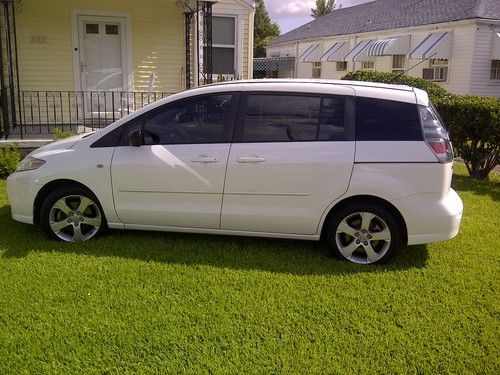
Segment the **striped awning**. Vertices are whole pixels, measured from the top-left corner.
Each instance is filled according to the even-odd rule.
[[[317,62],[321,61],[322,49],[320,43],[315,43],[317,44],[313,44],[306,49],[299,58],[299,62],[304,63]]]
[[[274,71],[278,70],[282,71],[289,70],[293,70],[295,63],[295,57],[268,57],[264,58],[253,58],[254,71],[267,71],[269,70]]]
[[[409,51],[410,47],[410,35],[405,35],[392,38],[383,39],[375,41],[369,46],[367,52],[369,57],[370,56],[399,55],[402,54],[406,55]]]
[[[328,62],[330,62],[343,61],[345,56],[348,52],[349,44],[348,42],[335,42],[321,57],[321,61]]]
[[[348,52],[344,59],[344,61],[362,61],[371,60],[368,56],[367,50],[369,46],[373,43],[373,40],[363,40],[365,41],[360,41],[352,50]]]
[[[493,36],[494,40],[493,43],[492,60],[500,60],[500,32],[495,32]]]
[[[430,58],[441,59],[449,59],[451,56],[451,32],[439,32],[430,34],[420,43],[412,50],[408,53],[408,58],[413,59],[426,59]]]

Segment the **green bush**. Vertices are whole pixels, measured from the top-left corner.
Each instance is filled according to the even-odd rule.
[[[66,131],[58,128],[55,128],[51,131],[55,138],[55,140],[59,140],[71,137],[77,135],[77,134],[75,131],[69,130]]]
[[[436,99],[444,98],[451,94],[449,93],[443,88],[437,84],[423,79],[406,75],[402,75],[398,73],[390,73],[371,71],[358,71],[353,73],[351,72],[342,77],[342,80],[366,81],[383,83],[394,84],[401,84],[425,90],[433,102]]]
[[[21,154],[16,146],[6,146],[4,147],[0,147],[0,178],[6,178],[17,169],[18,164],[21,159]]]
[[[437,108],[445,124],[449,130],[455,153],[463,159],[471,177],[478,179],[488,179],[489,173],[500,161],[500,99],[474,96],[460,96],[449,93],[437,84],[418,78],[400,74],[366,71],[360,71],[353,73],[349,73],[341,79],[387,83],[404,84],[424,90],[428,93],[430,99]]]
[[[486,180],[493,169],[500,161],[500,98],[451,95],[444,99],[436,99],[434,103],[450,132],[450,136],[457,155],[463,158],[470,176],[477,179]]]

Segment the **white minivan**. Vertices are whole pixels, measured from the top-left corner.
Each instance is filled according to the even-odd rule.
[[[453,154],[448,134],[425,92],[411,87],[346,81],[280,80],[253,80],[210,85],[176,94],[148,106],[95,133],[77,136],[42,147],[28,155],[7,181],[13,219],[30,224],[40,224],[51,238],[72,242],[88,240],[107,228],[149,230],[273,237],[309,240],[325,239],[335,255],[352,262],[362,264],[384,263],[403,245],[423,244],[450,239],[458,233],[463,209],[462,201],[451,187]]]

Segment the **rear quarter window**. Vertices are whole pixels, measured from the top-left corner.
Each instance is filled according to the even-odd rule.
[[[423,136],[418,111],[416,104],[373,98],[356,97],[356,140],[361,141],[419,141],[423,140]]]

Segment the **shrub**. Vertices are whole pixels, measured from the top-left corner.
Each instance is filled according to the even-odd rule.
[[[434,100],[436,106],[450,132],[450,136],[457,155],[462,157],[471,177],[483,180],[488,179],[489,172],[500,162],[500,98],[494,98],[474,96],[464,96],[452,95],[444,99]]]
[[[21,154],[16,146],[6,146],[4,147],[0,147],[0,178],[6,178],[17,169],[18,164],[21,159]]]
[[[75,131],[69,130],[66,131],[58,128],[55,128],[51,131],[55,138],[55,140],[59,140],[71,137],[77,135],[77,134]]]
[[[437,84],[423,79],[406,75],[402,75],[398,73],[390,73],[371,71],[358,71],[353,73],[351,72],[342,77],[343,80],[367,81],[394,84],[402,84],[418,88],[426,91],[431,99],[433,101],[437,99],[446,97],[450,94],[443,88]]]
[[[429,94],[430,100],[434,103],[450,133],[450,137],[457,155],[462,157],[471,177],[478,179],[488,179],[489,172],[500,162],[500,99],[474,96],[465,96],[453,95],[435,83],[418,78],[400,74],[366,71],[360,71],[353,73],[348,73],[341,79],[400,84],[404,84],[424,90]]]

